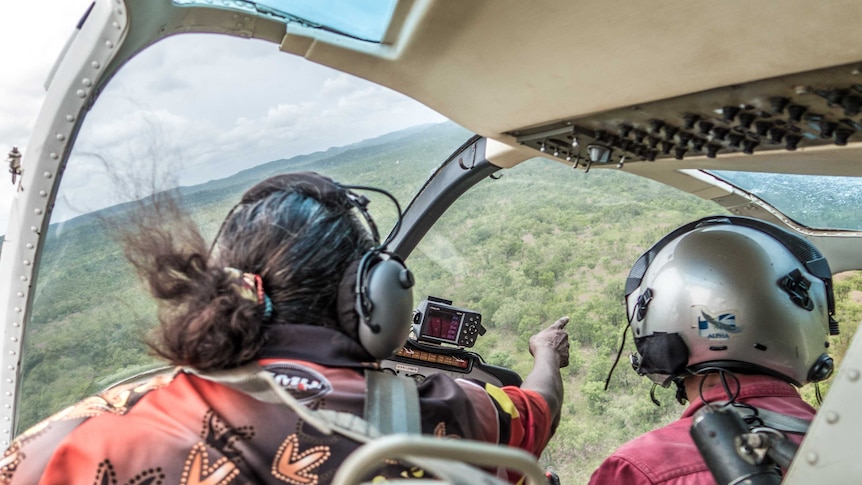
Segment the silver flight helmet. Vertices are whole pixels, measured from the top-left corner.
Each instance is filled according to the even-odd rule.
[[[830,268],[822,254],[808,241],[775,225],[751,218],[718,216],[699,220],[681,227],[667,235],[637,260],[626,282],[626,306],[638,353],[631,358],[637,372],[666,387],[675,379],[713,367],[732,372],[774,375],[798,386],[828,378],[834,364],[826,352],[829,334],[838,334],[838,323],[832,319],[834,303]]]

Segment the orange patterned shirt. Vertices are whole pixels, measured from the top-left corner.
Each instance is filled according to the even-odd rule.
[[[325,435],[282,405],[265,403],[239,391],[176,369],[142,382],[115,387],[64,410],[21,434],[0,458],[0,484],[155,485],[159,484],[220,485],[251,483],[313,485],[329,483],[342,460],[361,444],[337,434]],[[433,375],[418,385],[423,433],[445,437],[509,444],[540,455],[550,437],[551,414],[546,402],[536,393],[513,387],[498,388],[480,383]],[[357,352],[343,352],[352,342],[338,342],[312,361],[289,358],[291,344],[275,348],[260,363],[286,391],[312,409],[329,409],[363,416],[365,385],[362,369],[369,366],[356,359]],[[376,473],[385,477],[422,476],[422,471],[388,463]],[[343,334],[316,327],[302,337],[340,340]],[[287,339],[294,342],[309,342],[305,339]]]

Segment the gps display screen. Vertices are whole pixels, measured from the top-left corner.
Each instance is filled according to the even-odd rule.
[[[421,327],[421,333],[420,337],[453,344],[457,345],[460,334],[460,330],[463,318],[463,313],[446,309],[433,305],[428,305]]]

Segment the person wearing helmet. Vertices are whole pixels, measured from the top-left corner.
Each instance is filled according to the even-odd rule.
[[[211,247],[169,193],[158,194],[137,213],[125,214],[133,223],[123,231],[127,255],[161,305],[160,324],[150,346],[174,368],[113,387],[64,410],[18,436],[0,460],[0,483],[13,485],[37,483],[220,484],[270,484],[323,485],[331,482],[342,461],[362,444],[392,428],[377,427],[369,415],[399,416],[399,408],[367,408],[384,400],[365,396],[409,396],[392,405],[416,405],[408,431],[511,445],[539,455],[553,434],[560,413],[563,391],[560,368],[568,364],[567,317],[561,318],[528,340],[535,365],[521,385],[500,388],[437,373],[401,393],[367,384],[386,378],[378,364],[402,346],[410,329],[413,279],[402,260],[387,249],[391,238],[381,242],[367,209],[368,199],[353,190],[373,190],[396,199],[377,188],[344,186],[312,171],[277,175],[250,188],[227,216]],[[369,480],[424,474],[399,462],[386,462]]]
[[[723,403],[798,418],[796,422],[810,421],[816,411],[800,397],[796,387],[828,378],[834,365],[827,352],[829,334],[837,334],[830,270],[826,259],[807,241],[775,225],[751,218],[718,216],[699,220],[672,231],[637,260],[627,279],[625,294],[628,321],[638,349],[631,362],[637,373],[662,386],[676,385],[679,402],[690,402],[679,420],[640,436],[620,447],[598,467],[591,477],[590,484],[710,484],[716,482],[689,433],[696,414],[710,404]],[[800,434],[788,436],[799,444]]]

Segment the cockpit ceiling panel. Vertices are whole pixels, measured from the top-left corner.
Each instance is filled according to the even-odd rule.
[[[720,158],[730,155],[780,151],[794,151],[809,147],[844,146],[862,139],[862,62],[727,87],[546,124],[513,130],[505,134],[515,137],[518,143],[538,150],[545,156],[551,155],[574,163],[589,164],[623,163],[669,159],[683,160],[693,157]]]

